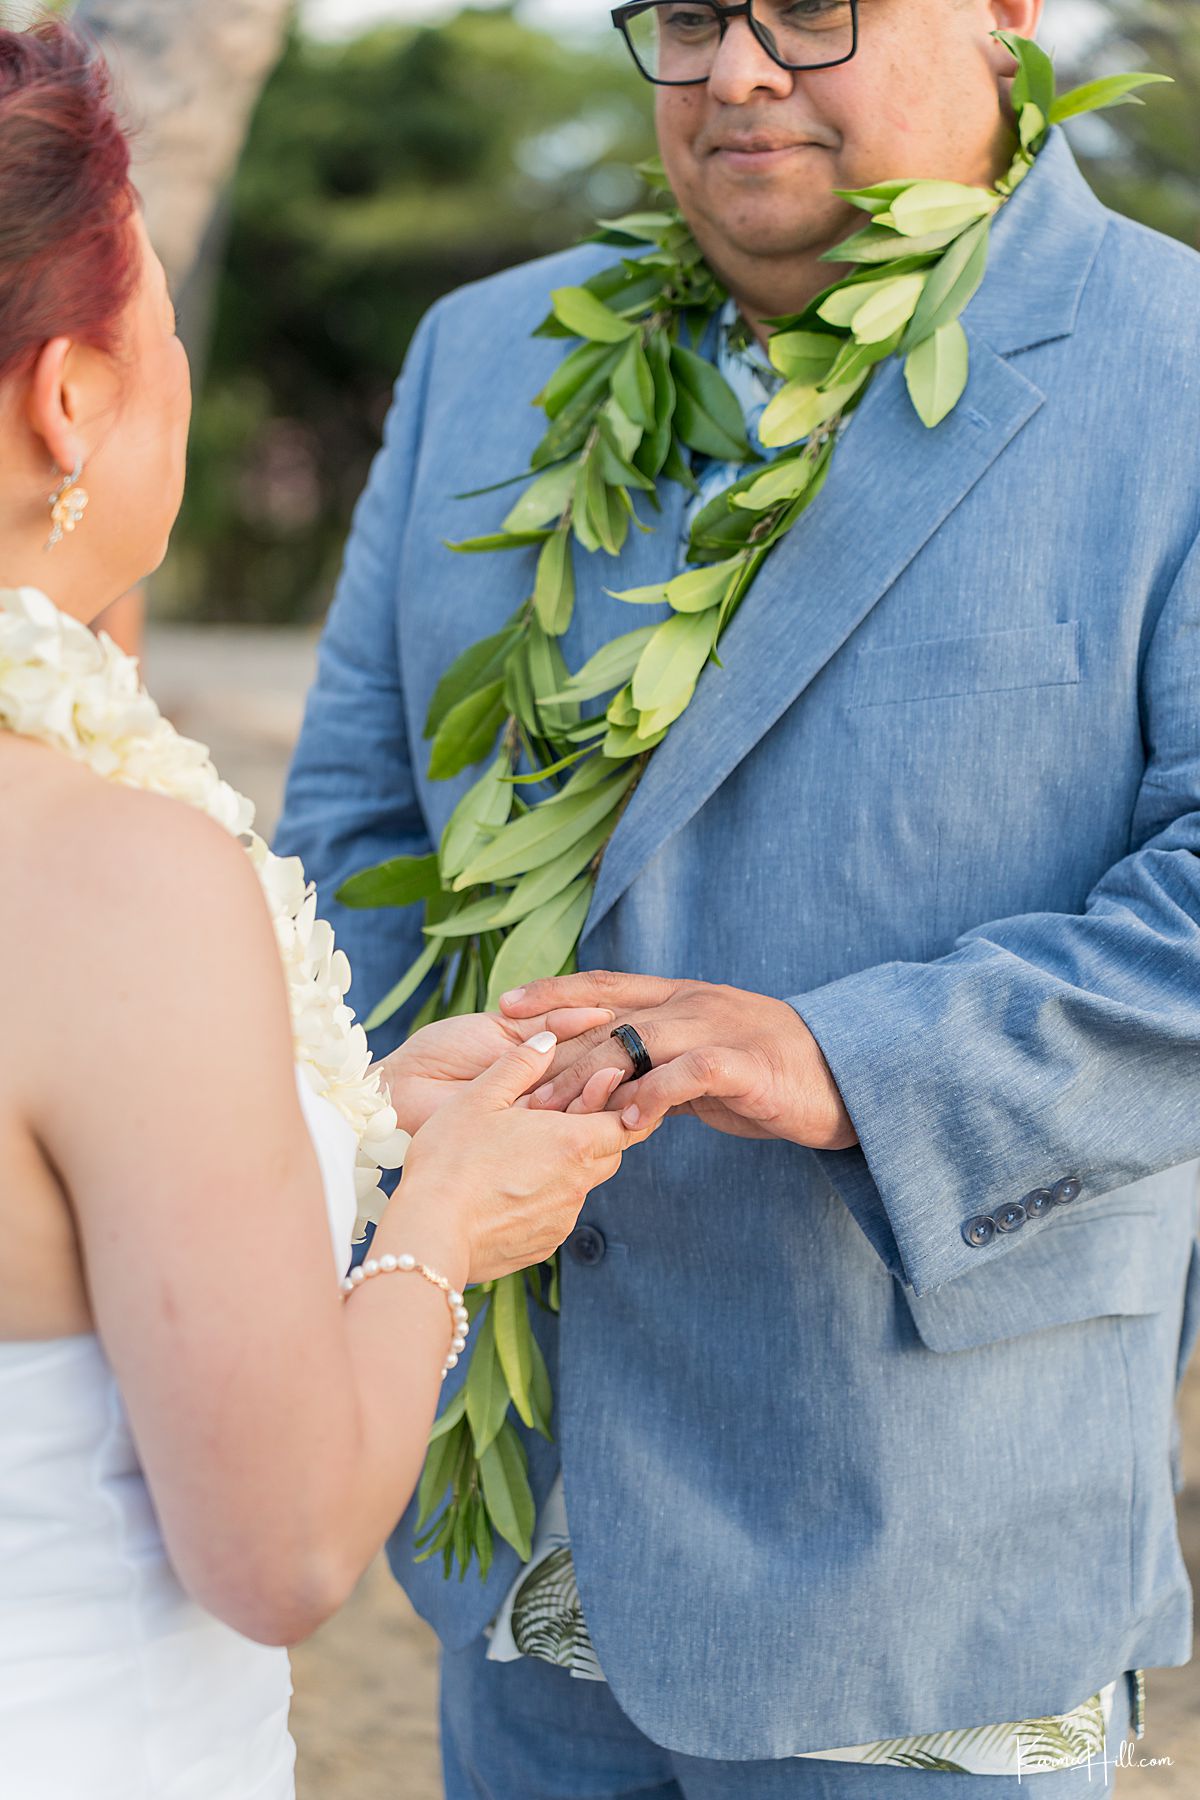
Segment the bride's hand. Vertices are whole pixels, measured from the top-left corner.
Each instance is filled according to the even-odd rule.
[[[378,1065],[402,1129],[414,1134],[437,1111],[506,1052],[542,1031],[549,1030],[562,1042],[612,1022],[616,1015],[604,1007],[563,1008],[515,1021],[496,1013],[466,1014],[427,1025]]]
[[[506,1050],[484,1074],[460,1089],[412,1139],[398,1195],[385,1215],[376,1242],[383,1251],[398,1243],[422,1248],[438,1266],[463,1272],[470,1283],[494,1279],[540,1262],[553,1253],[572,1231],[588,1192],[616,1174],[625,1151],[647,1138],[655,1127],[628,1128],[617,1114],[604,1111],[570,1114],[520,1107],[519,1096],[545,1078],[556,1040],[549,1035]]]

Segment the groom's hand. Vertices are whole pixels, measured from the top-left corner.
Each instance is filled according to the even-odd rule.
[[[631,1074],[631,1059],[606,1023],[559,1045],[544,1084],[529,1098],[529,1105],[558,1110],[584,1110],[604,1104],[638,1127],[655,1124],[668,1113],[690,1113],[717,1129],[744,1137],[784,1139],[815,1148],[842,1149],[857,1143],[857,1135],[817,1040],[787,1002],[728,986],[594,970],[535,982],[501,997],[503,1015],[520,1022],[558,1007],[604,1006],[616,1013],[614,1022],[635,1026],[655,1067],[649,1074],[620,1086],[606,1102],[604,1095],[614,1069]]]
[[[414,1135],[434,1113],[456,1096],[514,1046],[547,1029],[562,1042],[589,1028],[600,1029],[612,1023],[612,1012],[603,1008],[557,1009],[512,1020],[494,1012],[461,1015],[437,1021],[416,1032],[402,1046],[377,1065],[402,1128]]]

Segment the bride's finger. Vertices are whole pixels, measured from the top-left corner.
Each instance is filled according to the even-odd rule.
[[[623,1071],[617,1067],[595,1071],[586,1082],[582,1091],[565,1109],[569,1113],[598,1112],[611,1109],[609,1102],[623,1081]]]

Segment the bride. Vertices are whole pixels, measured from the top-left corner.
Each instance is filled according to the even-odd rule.
[[[540,1113],[514,1103],[544,1076],[554,1042],[609,1018],[583,1009],[512,1023],[487,1014],[429,1026],[382,1067],[399,1125],[412,1134],[402,1188],[373,1239],[370,1277],[343,1294],[357,1180],[396,1122],[375,1074],[354,1068],[337,958],[318,959],[312,994],[333,983],[321,1030],[343,1021],[323,1093],[318,1049],[304,1060],[279,951],[281,930],[303,948],[305,924],[263,903],[290,867],[245,851],[236,799],[160,720],[116,652],[84,627],[161,560],[181,495],[191,391],[164,279],[129,186],[128,156],[100,63],[66,24],[0,32],[0,936],[6,955],[0,1053],[0,1767],[10,1800],[279,1800],[293,1793],[286,1651],[342,1603],[414,1491],[445,1368],[464,1345],[463,1287],[536,1263],[567,1237],[586,1195],[642,1136],[603,1109],[612,1073],[574,1114]],[[109,742],[143,722],[144,783]],[[164,774],[144,746],[161,742],[171,751]]]

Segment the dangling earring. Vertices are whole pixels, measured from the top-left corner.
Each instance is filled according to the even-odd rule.
[[[65,533],[72,533],[81,523],[90,498],[87,491],[78,485],[84,465],[81,459],[72,474],[64,478],[61,484],[49,498],[52,531],[44,549],[52,550],[62,539]]]

